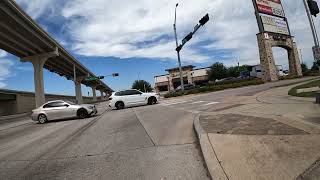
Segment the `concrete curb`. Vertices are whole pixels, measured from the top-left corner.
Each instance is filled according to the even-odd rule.
[[[26,116],[30,116],[32,114],[30,113],[20,113],[22,114],[17,114],[5,116],[0,116],[0,121],[3,120],[7,120],[11,119],[18,118]]]
[[[199,117],[200,119],[200,115],[196,115],[194,118],[194,128],[196,132],[200,145],[203,156],[209,172],[211,179],[225,180],[229,180],[229,179],[220,163],[212,146],[209,140],[208,134],[205,131],[202,127],[201,128]]]

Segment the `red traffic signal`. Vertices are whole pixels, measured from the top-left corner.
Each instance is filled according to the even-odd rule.
[[[311,14],[316,17],[317,15],[318,13],[319,15],[319,8],[317,2],[313,0],[308,0],[308,2],[307,0],[308,4]]]
[[[199,21],[200,25],[204,26],[202,25],[206,24],[209,20],[209,14],[208,13]]]

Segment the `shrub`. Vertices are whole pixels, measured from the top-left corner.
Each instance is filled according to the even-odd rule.
[[[165,94],[164,97],[167,98],[175,97],[192,94],[197,94],[202,93],[219,91],[232,88],[245,87],[243,86],[257,85],[265,83],[260,79],[249,79],[251,80],[246,80],[234,81],[233,83],[229,83],[216,85],[210,85],[202,87],[198,89],[195,89],[183,92],[174,92]]]
[[[304,76],[320,76],[320,72],[318,71],[308,71],[304,73]]]

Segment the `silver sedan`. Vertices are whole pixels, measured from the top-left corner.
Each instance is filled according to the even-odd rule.
[[[81,118],[85,118],[97,113],[97,108],[93,105],[85,104],[77,105],[71,102],[67,101],[57,100],[59,101],[51,101],[32,111],[32,115],[31,116],[32,120],[37,121],[41,124],[43,124],[47,122],[47,121],[61,119],[72,118],[76,117]]]

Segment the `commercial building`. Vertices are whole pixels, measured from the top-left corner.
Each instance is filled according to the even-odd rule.
[[[163,75],[155,76],[155,88],[157,92],[166,92],[171,91],[175,89],[179,86],[181,85],[180,80],[180,74],[178,66],[177,68],[167,69],[168,74]],[[202,85],[207,84],[209,80],[208,75],[208,70],[210,69],[209,67],[203,68],[195,69],[194,70],[195,66],[189,65],[187,66],[183,66],[182,69],[182,74],[184,82],[184,84],[189,84]]]

